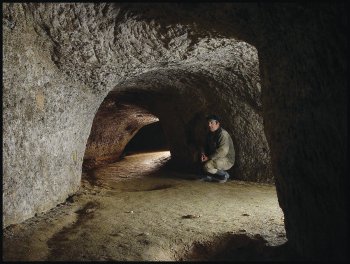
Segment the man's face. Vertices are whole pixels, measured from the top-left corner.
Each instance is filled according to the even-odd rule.
[[[220,124],[218,121],[214,120],[209,120],[208,122],[208,126],[210,131],[213,132],[217,130],[219,128]]]

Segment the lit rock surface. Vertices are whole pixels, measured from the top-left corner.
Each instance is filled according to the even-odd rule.
[[[239,179],[257,181],[269,181],[275,178],[280,205],[284,212],[287,236],[291,246],[304,256],[319,259],[343,258],[346,252],[348,217],[346,165],[347,113],[347,17],[345,5],[257,4],[252,3],[238,4],[106,4],[82,3],[3,4],[3,166],[3,226],[20,222],[38,212],[48,210],[76,191],[80,183],[83,158],[94,117],[104,99],[113,90],[130,103],[145,108],[160,119],[169,142],[172,159],[180,164],[191,164],[194,160],[205,114],[214,112],[222,116],[224,127],[232,134],[237,150],[238,159],[233,174]]]
[[[148,124],[158,121],[159,119],[144,109],[134,105],[122,104],[117,101],[116,100],[114,93],[110,93],[104,100],[95,116],[86,147],[84,156],[83,169],[89,169],[112,163],[118,160],[126,145],[130,140],[138,131],[142,127]]]

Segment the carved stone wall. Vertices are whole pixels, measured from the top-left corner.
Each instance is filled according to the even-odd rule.
[[[3,221],[4,226],[22,221],[61,202],[79,187],[82,163],[93,121],[102,103],[111,91],[116,92],[118,97],[146,110],[160,119],[169,142],[172,159],[183,165],[195,161],[195,150],[200,141],[203,119],[208,112],[215,112],[223,117],[222,125],[233,135],[238,157],[233,173],[239,179],[261,181],[268,181],[275,177],[279,202],[284,212],[288,242],[299,254],[312,259],[342,259],[347,255],[348,229],[346,159],[347,147],[347,10],[345,4],[315,3],[306,4],[204,3],[151,3],[119,4],[107,3],[5,3],[3,8]]]

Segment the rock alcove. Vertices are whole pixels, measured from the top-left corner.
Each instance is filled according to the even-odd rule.
[[[112,152],[118,157],[132,135],[155,116],[161,122],[174,162],[188,166],[194,161],[205,114],[215,112],[223,117],[223,124],[234,138],[238,157],[233,173],[237,179],[266,182],[275,180],[279,202],[284,214],[288,242],[300,255],[313,259],[347,259],[348,230],[346,161],[347,123],[347,11],[345,4],[329,3],[312,4],[200,3],[133,3],[4,3],[3,8],[3,173],[3,227],[22,222],[40,212],[50,209],[76,192],[80,184],[84,155],[95,163],[108,161]],[[118,147],[98,138],[104,131],[94,130],[93,120],[101,116],[110,96],[115,96],[117,109],[130,108],[129,116],[142,110],[142,116],[126,122],[120,127],[123,137]]]

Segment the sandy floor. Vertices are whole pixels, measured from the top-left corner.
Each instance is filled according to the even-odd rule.
[[[27,220],[23,223],[5,228],[3,238],[3,260],[15,260],[24,261],[47,260],[86,261],[91,260],[141,261],[154,260],[284,260],[290,258],[284,245],[286,241],[282,212],[279,206],[274,186],[236,181],[229,181],[223,184],[197,181],[193,179],[195,175],[177,173],[161,167],[169,158],[169,152],[155,152],[144,154],[136,154],[126,157],[121,161],[82,175],[82,186],[78,193],[53,209]]]

